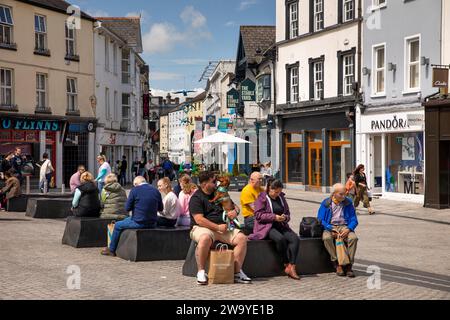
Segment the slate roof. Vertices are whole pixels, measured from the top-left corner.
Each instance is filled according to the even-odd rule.
[[[276,31],[275,26],[240,26],[240,36],[242,40],[242,43],[246,58],[249,63],[257,62],[256,60],[257,56],[261,57],[265,51],[275,43],[276,39]]]
[[[67,14],[67,9],[71,4],[65,1],[61,0],[16,0],[18,1],[32,5],[58,12]],[[95,21],[95,19],[82,11],[81,12],[81,17],[88,20]]]
[[[137,53],[143,53],[140,21],[140,17],[95,17],[95,19],[100,21],[102,26],[106,27],[108,29],[125,41],[126,41],[127,45],[133,48]]]

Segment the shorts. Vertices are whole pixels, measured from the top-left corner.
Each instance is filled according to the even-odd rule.
[[[190,233],[190,238],[196,242],[197,243],[198,243],[200,238],[205,234],[209,235],[213,242],[218,241],[229,244],[232,244],[235,238],[241,231],[242,230],[235,229],[232,231],[226,231],[225,233],[217,232],[211,230],[207,228],[198,226],[193,226],[193,227]]]

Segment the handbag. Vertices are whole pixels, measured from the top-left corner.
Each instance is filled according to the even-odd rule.
[[[350,264],[349,256],[348,255],[348,251],[343,239],[339,237],[336,240],[336,251],[337,255],[338,263],[340,266],[344,266]]]
[[[304,217],[301,222],[300,225],[299,233],[300,237],[307,238],[315,238],[322,237],[323,230],[322,226],[320,222],[317,218],[313,217]]]
[[[233,250],[229,250],[227,244],[219,244],[216,246],[216,250],[212,250],[210,253],[210,260],[208,276],[210,284],[230,284],[234,283],[234,254]]]
[[[109,249],[111,241],[115,225],[115,221],[111,222],[111,223],[107,225],[107,246]]]

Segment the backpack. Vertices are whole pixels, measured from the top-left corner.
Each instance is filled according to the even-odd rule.
[[[321,224],[317,218],[313,217],[304,217],[301,222],[299,231],[300,237],[307,238],[315,238],[322,237],[323,229]]]

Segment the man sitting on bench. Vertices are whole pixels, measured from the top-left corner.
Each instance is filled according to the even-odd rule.
[[[119,241],[121,232],[126,229],[152,229],[156,227],[157,216],[157,212],[163,210],[163,205],[160,192],[155,188],[147,183],[144,177],[138,175],[133,182],[134,187],[130,192],[125,208],[127,212],[132,211],[132,216],[116,223],[111,240],[110,247],[102,250],[101,254],[106,255],[115,256],[115,252]]]
[[[340,184],[335,184],[332,189],[332,195],[323,201],[318,212],[318,220],[320,221],[324,228],[322,239],[327,250],[330,255],[338,276],[342,276],[355,277],[351,267],[354,261],[358,239],[354,231],[358,224],[358,222],[354,207],[351,199],[346,197],[346,189],[344,185]],[[348,249],[350,264],[344,267],[338,264],[337,259],[336,247],[334,242],[337,237],[341,237],[348,246]]]
[[[192,229],[190,235],[192,240],[198,243],[196,251],[196,257],[198,270],[197,277],[197,282],[200,286],[208,283],[207,276],[205,272],[205,266],[209,253],[211,247],[215,240],[234,246],[235,268],[235,282],[244,283],[251,283],[251,279],[243,272],[241,268],[244,261],[247,249],[247,238],[239,229],[227,230],[227,225],[223,218],[223,208],[213,202],[209,202],[215,197],[214,191],[216,190],[216,180],[214,172],[200,172],[199,179],[200,188],[195,192],[191,198],[189,204],[189,209],[191,217],[191,223]],[[228,212],[228,218],[231,220],[235,219],[237,215],[236,210]]]

